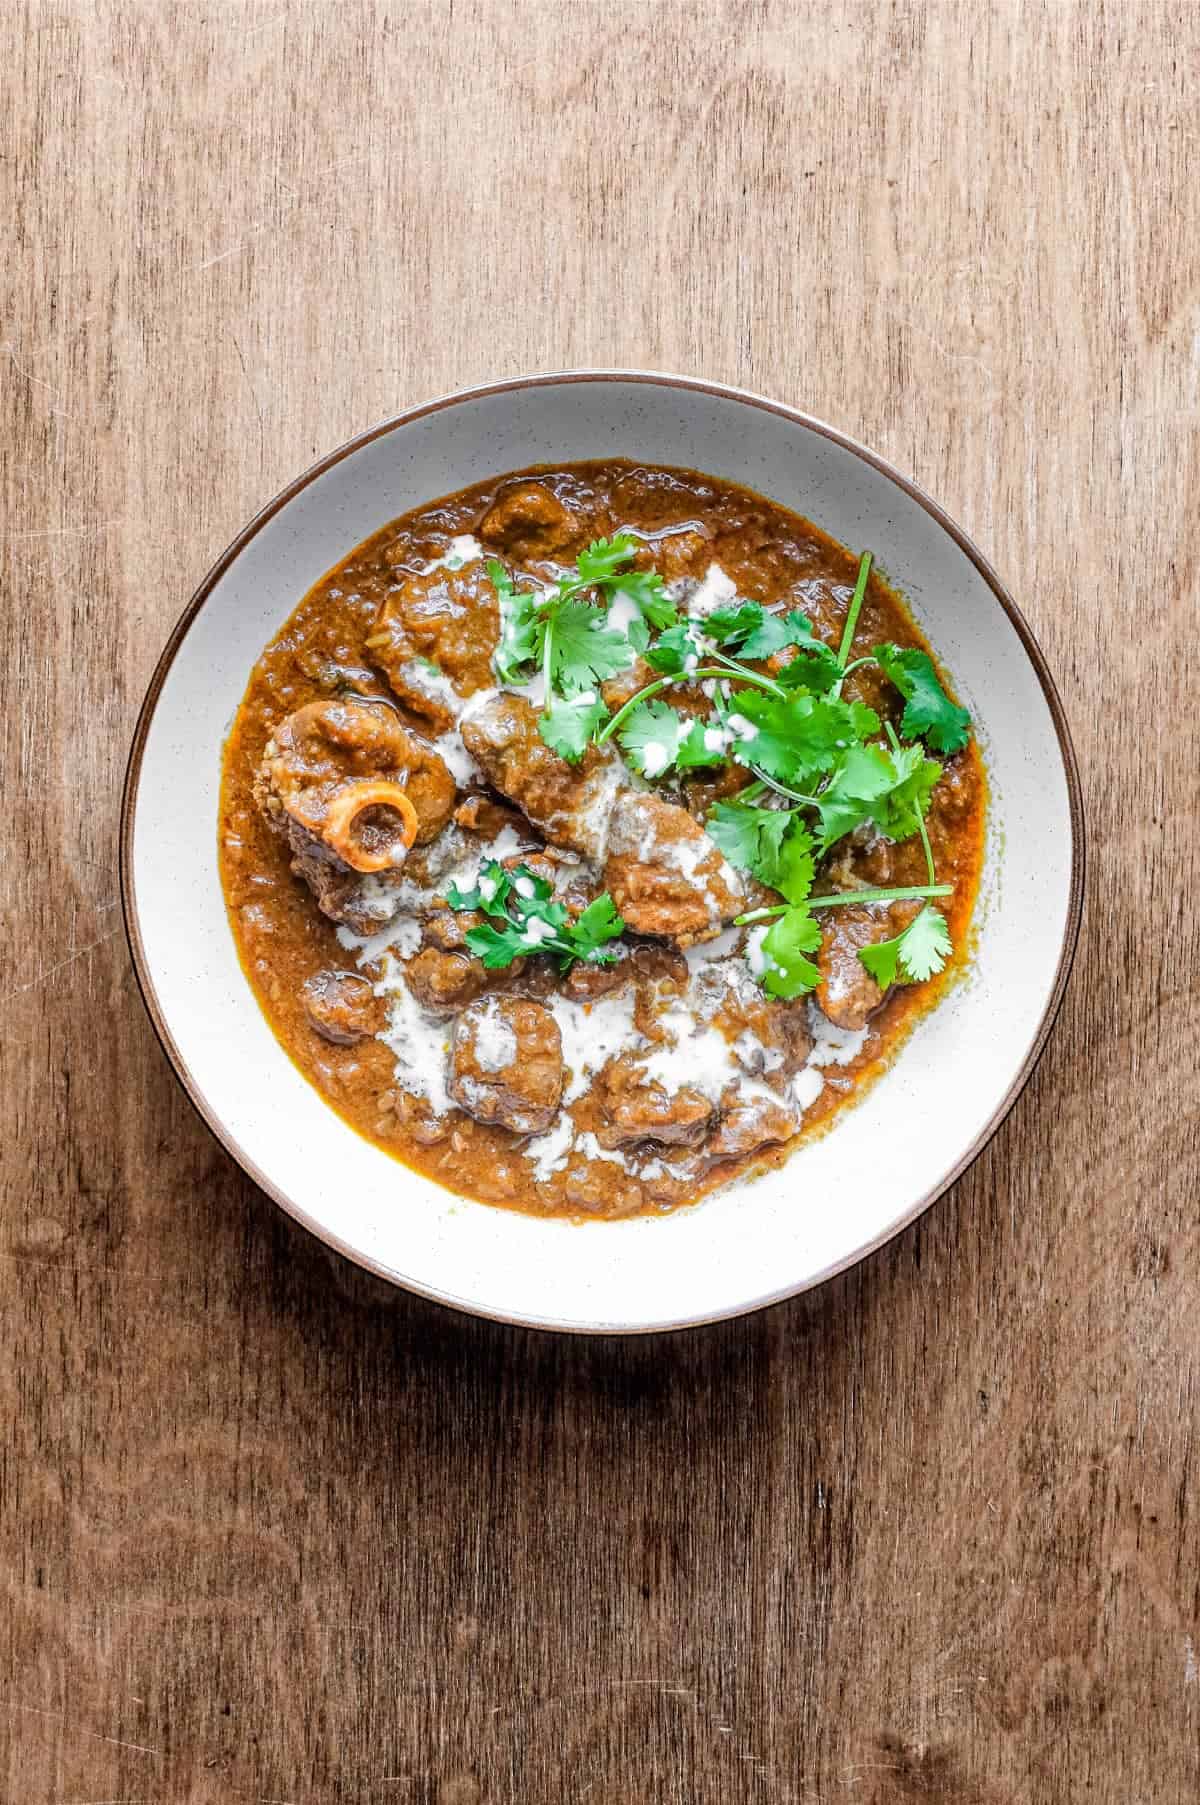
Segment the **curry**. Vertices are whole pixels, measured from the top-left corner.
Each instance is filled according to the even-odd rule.
[[[280,1043],[329,1105],[377,1146],[459,1194],[536,1214],[612,1218],[688,1204],[734,1177],[786,1159],[877,1078],[964,956],[982,861],[986,783],[969,722],[903,602],[877,570],[804,519],[744,488],[703,474],[618,460],[507,474],[409,512],[359,545],[306,595],[255,665],[225,749],[218,849],[229,917],[245,973]]]

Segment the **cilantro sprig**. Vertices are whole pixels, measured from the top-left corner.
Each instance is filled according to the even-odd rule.
[[[577,564],[561,573],[553,586],[519,590],[502,564],[493,559],[487,572],[499,599],[501,630],[492,664],[501,683],[522,684],[540,667],[544,681],[545,709],[538,726],[547,744],[567,760],[577,762],[609,714],[596,692],[599,685],[629,667],[649,643],[651,629],[670,630],[678,618],[658,572],[627,569],[638,545],[629,534],[595,541],[580,553]],[[636,611],[625,627],[610,625],[610,608],[597,605],[602,598],[609,603],[619,595],[631,602]]]
[[[599,964],[612,963],[619,955],[607,945],[623,933],[625,925],[608,891],[597,897],[573,920],[564,904],[554,900],[552,884],[523,864],[510,871],[496,861],[489,861],[482,869],[472,890],[449,886],[445,899],[453,910],[482,912],[489,919],[466,930],[466,945],[488,969],[506,969],[516,958],[542,952],[556,955],[563,971],[577,961]]]
[[[622,535],[594,542],[552,588],[519,592],[499,563],[488,567],[500,597],[502,629],[494,664],[501,682],[518,682],[541,664],[547,704],[538,726],[547,744],[571,762],[616,737],[633,769],[646,780],[734,762],[754,780],[734,799],[717,803],[708,813],[708,832],[728,860],[785,899],[737,918],[757,930],[750,964],[770,994],[791,999],[817,986],[820,912],[835,906],[918,899],[925,905],[903,933],[859,952],[863,965],[880,983],[919,982],[941,970],[952,948],[947,920],[931,900],[952,894],[952,885],[937,882],[925,817],[943,768],[937,756],[961,751],[970,736],[970,715],[950,699],[927,652],[883,642],[851,658],[872,568],[871,553],[862,555],[837,649],[820,639],[800,610],[779,611],[749,599],[680,620],[657,573],[628,570],[636,542]],[[812,896],[816,862],[845,836],[867,825],[892,842],[921,836],[928,883]],[[563,919],[509,914],[510,889],[502,900],[502,925],[471,930],[500,964],[530,950],[568,951],[571,927]],[[904,700],[899,734],[875,709],[842,695],[847,678],[868,666],[876,668]],[[658,674],[611,715],[598,691],[601,684],[641,655]],[[703,683],[708,712],[688,713],[666,699],[671,689]],[[635,605],[623,628],[610,624],[610,601],[619,592]]]

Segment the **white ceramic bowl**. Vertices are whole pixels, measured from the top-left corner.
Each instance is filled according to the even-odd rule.
[[[260,1186],[313,1233],[361,1264],[410,1290],[489,1317],[574,1331],[631,1332],[704,1322],[752,1309],[812,1286],[880,1245],[932,1202],[983,1148],[1028,1078],[1053,1022],[1074,953],[1082,897],[1083,835],[1077,771],[1058,695],[1028,626],[986,562],[936,505],[876,456],[822,423],[778,403],[692,379],[623,371],[541,376],[465,391],[404,413],[331,453],[270,503],[220,558],[184,611],[152,679],[131,752],[122,823],[122,889],[129,940],[146,1005],[179,1078],[210,1127]],[[353,1134],[305,1081],[276,1042],[240,970],[219,887],[216,832],[221,747],[256,657],[307,589],[360,540],[409,508],[513,468],[612,455],[697,469],[745,484],[809,517],[852,549],[868,548],[909,601],[974,716],[991,783],[991,806],[976,950],[967,973],[917,1029],[891,1071],[828,1133],[774,1171],[663,1218],[580,1225],[513,1214],[457,1198]]]

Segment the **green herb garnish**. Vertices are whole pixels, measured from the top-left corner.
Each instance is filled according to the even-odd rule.
[[[529,680],[540,665],[545,685],[545,712],[538,723],[545,741],[571,763],[579,759],[608,714],[593,692],[600,683],[630,667],[648,643],[651,628],[671,628],[677,613],[666,596],[661,575],[626,569],[637,548],[635,539],[621,534],[610,540],[596,540],[580,554],[577,565],[563,573],[552,587],[541,591],[518,590],[503,565],[493,559],[487,569],[500,603],[501,633],[492,664],[501,683],[520,684]],[[638,613],[625,629],[608,625],[608,608],[599,606],[596,597],[610,600],[618,593],[632,601]],[[589,702],[579,703],[580,694],[592,692]]]
[[[540,662],[545,677],[546,707],[538,725],[547,744],[571,763],[616,736],[630,765],[644,780],[735,761],[753,778],[740,795],[709,810],[707,829],[726,858],[786,900],[739,917],[740,923],[770,923],[755,951],[759,977],[770,994],[794,998],[817,985],[818,911],[845,904],[922,898],[927,904],[904,933],[859,953],[865,968],[890,982],[918,982],[942,969],[951,946],[945,917],[927,899],[951,894],[952,886],[937,883],[924,817],[943,766],[924,747],[949,755],[967,744],[971,717],[947,696],[928,653],[887,643],[850,658],[873,564],[869,553],[862,556],[837,651],[817,637],[805,614],[742,599],[696,618],[679,619],[657,574],[625,569],[636,548],[632,538],[621,536],[593,543],[551,590],[518,592],[499,563],[488,568],[501,600],[502,633],[494,664],[502,682],[520,681]],[[921,835],[929,883],[812,897],[814,862],[843,837],[868,824],[891,842]],[[877,668],[905,700],[899,735],[874,709],[841,695],[847,676],[869,665]],[[598,692],[600,683],[631,665],[639,654],[660,674],[610,715]],[[712,708],[707,719],[676,709],[666,698],[673,687],[702,683]],[[609,625],[608,599],[619,592],[633,600],[638,613],[624,630]],[[471,931],[511,939],[516,930],[506,916],[504,928]],[[746,662],[770,660],[770,675]]]
[[[553,885],[523,864],[510,871],[494,860],[485,864],[472,890],[464,891],[453,885],[447,889],[446,901],[453,910],[482,912],[491,919],[467,930],[466,944],[488,969],[504,969],[519,957],[540,953],[555,954],[563,971],[577,961],[599,964],[612,963],[618,955],[606,945],[623,933],[625,924],[608,892],[603,892],[574,920],[565,906],[553,899]]]

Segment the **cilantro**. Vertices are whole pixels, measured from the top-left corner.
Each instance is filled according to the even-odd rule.
[[[715,610],[705,618],[705,631],[714,641],[743,658],[767,659],[792,646],[815,655],[820,663],[828,662],[832,680],[836,678],[838,667],[836,653],[814,635],[811,624],[805,615],[795,610],[782,614],[771,612],[758,602],[742,601],[735,607]]]
[[[647,661],[657,669],[672,675],[694,674],[705,656],[712,650],[713,643],[696,621],[684,621],[676,623],[660,634],[654,645],[646,651]]]
[[[595,732],[607,718],[607,710],[603,701],[594,690],[583,690],[562,700],[554,700],[539,721],[539,729],[543,740],[551,749],[570,762],[576,762],[582,757]]]
[[[881,989],[886,990],[898,981],[913,983],[922,981],[940,972],[953,948],[947,922],[941,911],[927,903],[906,929],[894,938],[859,949],[859,959]]]
[[[512,881],[512,874],[496,861],[490,861],[482,868],[473,890],[463,891],[452,883],[447,889],[446,900],[450,908],[457,911],[478,911],[503,917]]]
[[[780,845],[793,819],[787,811],[744,804],[735,800],[716,802],[708,813],[706,824],[708,833],[729,863],[769,882],[763,873],[776,871]]]
[[[676,609],[665,593],[664,580],[658,572],[630,570],[624,573],[613,584],[614,595],[627,597],[636,604],[645,622],[657,629],[670,628],[678,620]]]
[[[739,689],[731,698],[736,710],[729,718],[735,726],[744,721],[753,731],[740,733],[733,750],[736,758],[785,783],[796,783],[832,770],[846,749],[879,728],[878,717],[868,708],[833,697],[817,698],[798,692],[778,696]]]
[[[898,746],[887,756],[894,772],[892,787],[874,800],[870,813],[884,835],[894,841],[904,840],[921,831],[933,789],[943,772],[939,761],[925,758],[919,746]]]
[[[580,554],[577,565],[561,574],[554,588],[542,592],[518,591],[504,566],[492,559],[486,567],[499,601],[501,631],[492,662],[500,682],[515,685],[531,675],[531,668],[540,662],[545,680],[547,710],[540,724],[547,743],[564,757],[577,759],[604,718],[602,710],[593,717],[581,739],[584,715],[576,709],[564,716],[554,698],[570,699],[628,668],[649,643],[649,626],[668,628],[677,620],[659,573],[622,570],[637,550],[636,541],[624,534],[609,539],[597,539]],[[587,591],[610,597],[618,591],[634,602],[639,614],[624,631],[608,624],[609,615],[588,598]]]
[[[761,940],[761,952],[766,964],[762,979],[764,989],[770,994],[783,1000],[791,1000],[814,989],[819,981],[818,967],[807,955],[818,951],[821,943],[820,928],[804,906],[789,908],[774,921]]]
[[[492,860],[482,870],[474,888],[468,892],[450,885],[446,899],[452,909],[482,912],[491,918],[469,928],[465,936],[468,949],[489,969],[504,969],[519,957],[545,952],[556,956],[563,970],[578,959],[593,963],[610,963],[618,956],[605,945],[623,932],[625,926],[610,895],[604,891],[573,922],[565,905],[553,899],[553,885],[522,863],[511,872]]]
[[[607,584],[614,578],[622,565],[627,563],[637,550],[637,541],[630,535],[616,535],[610,540],[602,538],[594,541],[579,555],[574,580],[579,586],[594,586]]]
[[[643,702],[631,711],[619,733],[619,738],[631,764],[641,775],[651,778],[662,775],[674,764],[683,730],[683,723],[678,713],[662,701],[657,699]]]
[[[500,927],[487,923],[468,929],[465,939],[468,947],[488,970],[506,969],[518,958],[541,950],[541,944],[531,942],[526,928],[503,919]]]
[[[565,694],[589,688],[626,668],[632,661],[631,647],[624,634],[605,625],[605,616],[581,600],[568,600],[555,607],[546,620],[544,646],[548,648],[546,656],[549,680],[548,691],[553,687]]]
[[[728,738],[724,729],[698,718],[692,718],[680,739],[675,761],[680,771],[725,763],[728,756]]]
[[[849,747],[830,781],[816,798],[822,832],[822,847],[826,848],[873,816],[875,802],[895,786],[897,780],[888,753],[876,745]]]
[[[700,719],[681,715],[661,700],[648,700],[638,704],[625,719],[618,736],[630,762],[639,773],[648,778],[660,777],[674,764],[687,769],[723,763],[727,756],[726,738],[721,729],[709,727]]]
[[[625,925],[610,894],[605,891],[586,907],[567,931],[575,957],[591,962],[610,963],[617,957],[616,953],[602,950],[607,942],[621,935]]]
[[[493,665],[502,683],[519,681],[522,667],[536,659],[540,623],[537,618],[538,594],[525,591],[517,591],[503,565],[491,559],[487,566],[489,578],[497,593],[500,613],[500,639],[493,656]]]
[[[792,906],[806,903],[814,876],[814,845],[811,835],[795,813],[784,810],[764,808],[735,801],[716,803],[707,816],[708,833],[731,864],[748,871],[765,885],[781,893]]]
[[[813,882],[815,866],[812,836],[794,816],[780,845],[773,873],[766,881],[793,905],[801,905],[806,902]]]
[[[906,705],[901,721],[901,729],[909,737],[924,737],[936,750],[948,754],[961,750],[967,743],[970,726],[970,713],[952,702],[946,694],[928,653],[912,648],[902,649],[892,644],[881,644],[874,648],[873,656],[884,673],[906,699]]]

